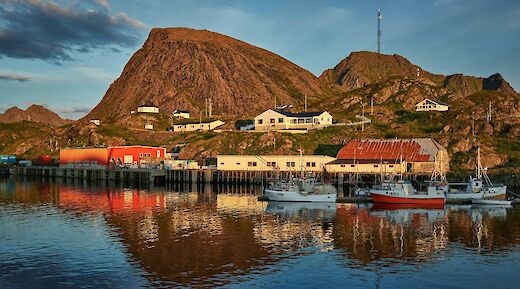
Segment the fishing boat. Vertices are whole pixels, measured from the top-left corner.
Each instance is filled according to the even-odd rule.
[[[447,200],[459,200],[463,199],[472,200],[482,200],[479,204],[491,203],[490,200],[505,200],[507,189],[507,187],[502,185],[494,185],[491,181],[486,172],[487,169],[482,167],[480,153],[480,147],[477,151],[476,166],[476,177],[470,177],[470,181],[468,183],[465,191],[450,189],[446,195]]]
[[[374,203],[404,204],[419,204],[440,205],[444,205],[445,201],[445,193],[448,187],[437,185],[429,185],[426,192],[416,190],[410,182],[402,180],[396,181],[383,181],[379,187],[372,188],[370,191],[370,195]]]
[[[285,202],[322,202],[335,203],[337,196],[337,190],[333,185],[325,184],[311,174],[306,173],[303,164],[303,156],[302,151],[300,148],[301,163],[299,176],[294,178],[291,173],[287,179],[279,179],[273,182],[270,182],[268,187],[264,190],[270,201]]]
[[[288,202],[323,202],[336,203],[337,190],[334,186],[321,183],[315,178],[311,176],[303,178],[291,178],[287,180],[280,180],[269,184],[269,186],[264,190],[268,197],[269,201]]]

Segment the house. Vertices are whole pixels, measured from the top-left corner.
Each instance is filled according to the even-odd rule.
[[[154,128],[153,124],[145,124],[144,127],[144,129],[149,130],[153,130]]]
[[[416,111],[448,111],[449,109],[449,105],[436,101],[427,98],[422,101],[416,104]]]
[[[321,172],[326,164],[334,160],[334,158],[329,156],[315,155],[275,155],[269,156],[247,155],[220,155],[216,157],[217,165],[217,170],[222,171],[274,171],[272,170],[285,171],[300,172],[302,168],[306,171],[313,172]]]
[[[190,118],[190,114],[189,111],[185,110],[174,110],[173,115],[174,117],[179,118],[189,119]]]
[[[263,131],[272,130],[306,130],[326,127],[332,124],[333,118],[331,114],[326,111],[294,113],[285,111],[269,109],[256,117],[255,118],[255,130]]]
[[[96,119],[92,119],[91,121],[90,119],[90,123],[92,123],[96,125],[97,126],[101,125],[100,124],[100,120]]]
[[[150,101],[146,101],[143,105],[139,106],[137,112],[142,113],[159,113],[159,108],[154,104]]]
[[[402,173],[431,174],[435,165],[438,170],[442,169],[446,173],[449,169],[449,162],[447,150],[434,140],[430,138],[417,138],[415,139],[388,139],[384,140],[378,139],[354,140],[348,143],[338,152],[337,159],[326,165],[325,167],[327,171],[337,173],[374,173],[395,174]]]
[[[86,148],[65,148],[60,150],[60,166],[70,166],[74,167],[78,166],[82,167],[89,166],[138,166],[147,161],[145,159],[156,158],[165,158],[166,152],[166,148],[135,145],[133,146],[96,147]]]
[[[173,132],[181,132],[202,131],[210,131],[215,129],[216,128],[225,124],[223,121],[217,120],[200,121],[192,120],[193,121],[189,121],[173,125]]]

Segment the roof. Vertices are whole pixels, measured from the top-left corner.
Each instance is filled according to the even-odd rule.
[[[346,144],[338,153],[337,159],[375,160],[379,161],[386,160],[394,162],[401,159],[408,162],[423,162],[434,161],[438,151],[444,148],[434,140],[429,138],[421,138],[419,139],[392,139],[382,140],[378,139],[358,140],[354,140]]]
[[[277,112],[285,116],[290,117],[314,117],[319,116],[327,111],[308,112],[293,113],[288,111],[274,110]]]
[[[146,100],[144,104],[139,106],[140,107],[157,107],[154,103],[149,100]]]
[[[189,113],[189,111],[185,110],[181,110],[177,109],[173,112],[176,113]]]

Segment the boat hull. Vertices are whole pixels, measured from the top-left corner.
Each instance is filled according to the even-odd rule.
[[[266,189],[265,191],[268,197],[269,201],[288,202],[322,202],[327,203],[336,202],[336,194],[303,194],[299,192],[293,191],[281,191]]]
[[[456,192],[458,193],[447,193],[446,195],[446,199],[449,200],[467,200],[481,198],[483,197],[483,193],[469,193],[463,192],[465,193],[460,193]]]
[[[444,206],[445,200],[444,196],[441,197],[424,195],[416,195],[404,196],[392,195],[380,194],[376,192],[371,192],[371,197],[374,203],[400,204],[411,204],[434,205],[440,205]]]
[[[472,203],[474,204],[487,205],[496,205],[505,206],[509,206],[511,205],[511,201],[506,200],[502,199],[472,199]]]

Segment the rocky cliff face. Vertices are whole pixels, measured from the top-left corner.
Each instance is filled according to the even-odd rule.
[[[106,121],[113,122],[134,110],[146,100],[152,101],[164,111],[172,111],[176,109],[185,109],[195,115],[204,110],[206,98],[212,98],[214,114],[235,115],[253,114],[273,106],[276,98],[277,103],[289,103],[296,107],[302,107],[304,94],[311,98],[319,98],[321,94],[319,79],[312,74],[278,55],[227,36],[203,30],[196,30],[184,28],[166,28],[164,29],[152,29],[143,47],[134,54],[125,67],[121,75],[110,87],[102,100],[85,119],[96,118]]]
[[[25,121],[29,121],[38,123],[47,124],[53,126],[62,126],[71,122],[70,120],[63,119],[57,114],[42,106],[38,105],[32,105],[25,110],[20,109],[17,107],[13,107],[7,110],[2,114],[0,114],[0,123],[11,123]]]
[[[510,85],[500,74],[494,74],[487,78],[468,76],[457,74],[446,76],[433,74],[412,63],[404,57],[397,55],[387,55],[364,51],[362,52],[353,52],[333,68],[327,70],[320,76],[320,80],[329,86],[344,91],[348,91],[391,78],[418,78],[431,81],[434,85],[448,89],[454,96],[465,97],[483,90],[492,90],[517,97],[516,91]]]

